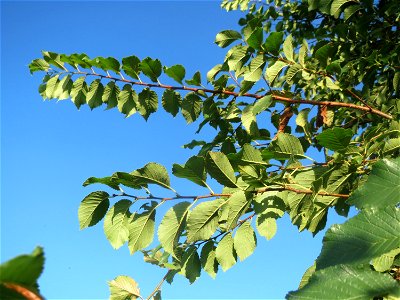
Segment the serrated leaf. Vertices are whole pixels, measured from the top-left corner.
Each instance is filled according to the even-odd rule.
[[[375,209],[365,209],[356,216],[341,225],[333,225],[327,232],[323,241],[323,247],[320,255],[317,260],[317,270],[338,264],[356,264],[365,263],[400,246],[400,213],[398,208],[390,207],[381,210]]]
[[[112,177],[102,177],[104,178],[89,177],[83,184],[83,186],[87,186],[91,184],[98,183],[104,184],[116,190],[120,190],[119,189],[118,183],[115,182]]]
[[[132,205],[132,201],[124,199],[119,201],[112,206],[105,216],[104,223],[104,231],[107,238],[114,249],[120,248],[124,243],[128,241],[129,237],[128,221],[131,214],[129,210],[130,206]]]
[[[185,178],[203,187],[207,187],[206,181],[206,177],[205,166],[204,158],[199,156],[193,156],[183,165],[174,164],[173,166],[172,173],[176,176],[181,178]]]
[[[165,74],[179,83],[180,83],[181,85],[186,73],[185,70],[185,68],[181,65],[174,65],[170,67],[168,67],[164,66],[164,70]]]
[[[285,62],[278,60],[277,61],[266,69],[266,76],[267,78],[270,82],[271,83],[274,81],[281,70],[287,66],[289,65]]]
[[[143,167],[132,172],[129,174],[133,177],[131,181],[136,181],[137,184],[144,186],[148,184],[154,184],[158,185],[167,189],[174,190],[170,186],[170,179],[168,173],[166,169],[163,165],[157,163],[151,162]]]
[[[224,221],[224,224],[225,230],[230,230],[236,227],[237,223],[239,219],[246,211],[249,205],[251,200],[248,200],[244,192],[240,190],[235,192],[228,198],[228,199],[226,203],[223,208],[224,211],[226,211],[226,217]]]
[[[138,101],[140,105],[139,112],[144,118],[146,121],[152,112],[153,113],[157,111],[158,107],[158,97],[156,93],[148,88],[144,88],[138,95]]]
[[[182,265],[180,273],[186,277],[189,281],[191,283],[193,283],[199,276],[200,278],[201,270],[201,264],[199,256],[196,250],[197,250],[196,247],[191,247],[183,254],[182,261]]]
[[[286,73],[286,81],[290,84],[292,84],[294,82],[294,78],[298,73],[298,72],[302,70],[304,68],[299,64],[292,64],[288,69]]]
[[[71,99],[78,109],[79,109],[81,105],[86,104],[86,96],[88,88],[86,83],[85,80],[86,77],[79,77],[74,81],[73,86],[70,93]]]
[[[118,110],[125,115],[127,118],[136,112],[136,110],[138,100],[138,96],[136,93],[129,84],[125,84],[120,92],[118,96]]]
[[[300,157],[304,156],[304,151],[299,139],[291,134],[281,132],[277,135],[276,139],[270,147],[274,151],[271,158],[270,156],[269,149],[262,152],[263,158],[268,159],[272,158],[277,159],[283,158],[285,159],[289,158],[293,156],[295,157],[300,156]]]
[[[389,275],[376,272],[367,267],[342,265],[338,265],[320,271],[316,271],[310,279],[308,284],[301,289],[290,293],[285,297],[290,300],[303,299],[321,299],[354,300],[372,299],[397,292],[399,288],[397,282]]]
[[[399,254],[400,254],[400,247],[396,249],[392,250],[372,260],[371,264],[372,264],[375,270],[379,272],[384,272],[390,270],[394,262],[395,257]]]
[[[103,104],[102,98],[104,90],[104,87],[100,80],[101,79],[95,79],[90,85],[89,90],[86,96],[87,98],[87,103],[91,109],[93,109]]]
[[[168,210],[164,216],[158,228],[158,238],[161,244],[165,251],[175,256],[176,258],[176,248],[178,244],[180,236],[181,236],[185,226],[186,226],[186,220],[189,210],[191,203],[187,202],[182,202],[175,205]]]
[[[383,151],[382,151],[384,155],[388,155],[399,149],[400,149],[400,137],[396,137],[398,138],[391,138],[385,141],[384,148],[383,146]]]
[[[158,81],[158,77],[161,75],[162,71],[162,66],[160,60],[156,59],[154,60],[149,57],[146,58],[140,62],[140,68],[144,75],[145,75],[151,79],[151,81],[156,82]]]
[[[209,174],[222,185],[230,187],[236,187],[236,179],[234,171],[227,157],[223,153],[219,152],[209,152],[206,158],[206,169]]]
[[[303,40],[302,46],[300,47],[299,52],[299,62],[303,67],[305,64],[305,60],[308,54],[309,49],[308,44],[306,40]]]
[[[151,244],[154,238],[154,227],[157,203],[153,202],[146,209],[143,213],[139,214],[137,213],[131,216],[128,223],[129,233],[129,239],[128,246],[132,255],[137,251],[147,247]]]
[[[263,46],[266,50],[266,51],[271,53],[274,55],[278,55],[279,53],[279,51],[283,41],[283,37],[284,33],[282,32],[271,32],[267,38]]]
[[[71,78],[73,76],[69,75],[67,75],[59,81],[53,93],[53,98],[55,98],[61,100],[67,99],[70,97],[70,93],[73,86],[73,82]]]
[[[29,69],[31,74],[38,71],[45,71],[47,72],[50,67],[49,63],[43,59],[36,59],[32,61],[31,62],[29,65]]]
[[[232,237],[232,234],[230,232],[224,236],[219,242],[217,247],[216,248],[216,258],[218,262],[221,266],[224,272],[226,271],[236,264],[236,254],[234,251],[234,241]]]
[[[117,106],[118,104],[118,97],[120,92],[120,88],[116,85],[114,81],[109,81],[111,82],[108,82],[104,89],[104,92],[102,97],[102,101],[105,103],[107,103],[107,109],[110,109]]]
[[[113,280],[109,282],[108,282],[110,290],[110,300],[117,300],[136,299],[140,297],[140,290],[137,283],[131,278],[127,276],[118,276]]]
[[[256,227],[260,235],[265,237],[268,240],[272,239],[275,235],[277,231],[277,225],[276,220],[275,218],[267,217],[267,214],[261,214],[257,216],[256,225]]]
[[[232,30],[225,30],[223,31],[222,31],[216,35],[215,42],[219,47],[224,48],[226,47],[235,41],[241,39],[242,37],[240,33],[236,31]]]
[[[353,137],[353,133],[351,129],[347,129],[336,127],[335,128],[329,129],[324,130],[323,132],[316,137],[320,145],[334,151],[340,151],[346,149],[350,142],[352,137]]]
[[[225,61],[227,62],[230,71],[240,72],[245,62],[249,59],[248,48],[247,46],[239,45],[237,45],[228,51]]]
[[[272,96],[271,95],[267,95],[257,100],[253,105],[253,114],[256,115],[264,111],[268,108],[270,107],[273,102]]]
[[[248,144],[244,144],[242,148],[242,155],[241,160],[244,162],[256,164],[266,164],[263,160],[261,154],[260,150],[259,150],[255,148],[252,145]]]
[[[200,115],[202,104],[201,98],[197,95],[193,93],[188,93],[184,98],[181,105],[181,111],[187,123],[189,124],[195,121]]]
[[[80,229],[84,229],[84,228],[92,226],[98,223],[105,215],[109,207],[109,193],[102,191],[97,191],[91,193],[84,198],[81,203],[79,207],[78,213],[78,217],[80,225]]]
[[[306,285],[309,281],[311,277],[315,272],[316,268],[316,265],[314,261],[313,265],[308,268],[305,272],[302,277],[299,285],[299,289],[300,289]]]
[[[262,55],[257,55],[250,63],[247,70],[245,71],[244,76],[244,80],[253,82],[257,82],[261,78],[265,64],[266,63],[264,55],[260,54]]]
[[[257,243],[256,236],[252,227],[249,221],[245,221],[238,229],[234,237],[234,248],[237,254],[241,261],[245,260],[248,257],[253,253],[256,247]]]
[[[349,204],[354,205],[359,209],[372,208],[383,208],[389,206],[393,206],[399,204],[400,186],[400,158],[390,160],[384,159],[379,161],[373,165],[371,172],[363,186],[355,191],[347,201]]]
[[[249,104],[243,110],[241,117],[242,124],[248,134],[252,136],[258,136],[259,134],[256,117],[254,113],[253,112],[253,105]]]
[[[357,4],[349,6],[344,9],[344,21],[346,21],[352,16],[359,10],[363,8],[361,7],[363,6]]]
[[[285,57],[289,60],[294,62],[294,53],[293,42],[293,38],[291,34],[286,37],[284,42],[283,45],[283,50]]]
[[[201,264],[203,269],[204,269],[214,280],[216,276],[218,271],[218,263],[216,259],[215,248],[216,250],[216,248],[213,241],[209,241],[202,247],[201,254]]]
[[[122,68],[125,73],[129,76],[136,79],[139,79],[138,74],[139,76],[140,70],[140,59],[135,56],[130,56],[122,59]]]
[[[180,94],[174,90],[166,89],[163,94],[162,99],[162,104],[164,109],[175,117],[179,111],[180,106],[181,108],[182,99]]]
[[[196,206],[190,214],[187,221],[187,239],[189,243],[194,242],[200,240],[205,240],[211,237],[215,232],[217,228],[218,224],[218,212],[221,207],[225,202],[223,199],[215,199],[217,200],[203,202]]]

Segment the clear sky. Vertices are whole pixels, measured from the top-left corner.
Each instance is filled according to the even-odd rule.
[[[91,112],[87,106],[78,111],[70,101],[42,101],[37,89],[43,74],[30,75],[27,66],[32,59],[39,57],[42,50],[64,53],[84,52],[91,56],[111,56],[120,58],[134,54],[142,59],[148,56],[159,58],[164,65],[183,64],[189,77],[198,69],[204,74],[215,65],[223,61],[225,50],[218,48],[213,42],[216,34],[225,29],[237,29],[240,12],[228,13],[219,8],[219,1],[143,2],[60,2],[13,2],[1,1],[1,262],[19,254],[31,252],[37,244],[43,246],[46,254],[45,270],[39,281],[43,295],[48,299],[105,299],[109,296],[107,281],[119,275],[129,275],[138,281],[144,296],[148,295],[166,272],[144,262],[141,253],[130,256],[126,246],[114,251],[104,236],[102,224],[79,232],[77,213],[80,202],[85,195],[101,186],[82,188],[82,181],[91,176],[103,177],[118,171],[132,171],[151,161],[159,162],[170,170],[173,163],[184,163],[194,152],[180,147],[193,139],[198,124],[187,126],[182,116],[174,118],[161,111],[151,116],[147,124],[139,114],[126,119],[116,110],[105,111],[99,108]],[[172,286],[164,284],[163,296],[170,299],[187,298],[281,299],[290,290],[296,289],[303,273],[313,262],[320,251],[323,232],[314,237],[308,232],[299,233],[286,216],[278,222],[278,233],[270,242],[258,236],[258,247],[253,255],[224,273],[221,269],[215,281],[205,273],[191,286],[184,277],[177,276]],[[208,193],[188,182],[173,177],[172,186],[182,194]],[[330,211],[328,225],[345,221]],[[211,130],[206,130],[202,137],[215,133]]]

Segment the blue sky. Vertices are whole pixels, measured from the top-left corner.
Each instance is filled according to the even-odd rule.
[[[42,75],[30,76],[27,66],[32,59],[39,57],[42,50],[64,53],[86,53],[90,56],[111,56],[120,58],[134,54],[141,58],[150,57],[159,58],[164,65],[183,64],[189,77],[198,69],[204,74],[215,65],[222,62],[225,52],[213,43],[216,34],[225,29],[236,29],[241,12],[228,13],[220,9],[218,1],[140,2],[33,2],[2,1],[1,6],[1,262],[21,253],[31,252],[36,245],[44,246],[47,260],[44,273],[39,281],[43,295],[48,299],[105,299],[109,296],[107,282],[119,275],[129,275],[138,281],[144,296],[149,294],[164,274],[164,270],[144,263],[141,254],[130,255],[126,246],[115,252],[105,238],[101,224],[79,232],[77,209],[84,195],[103,187],[98,186],[83,188],[81,183],[90,176],[103,177],[118,171],[132,171],[151,161],[159,162],[170,170],[173,163],[184,163],[194,152],[180,147],[195,138],[207,137],[216,132],[209,128],[200,136],[193,136],[198,124],[188,126],[181,116],[174,118],[160,110],[146,122],[138,114],[126,119],[115,110],[105,111],[100,108],[91,112],[86,106],[78,111],[70,101],[43,101],[37,91]],[[220,271],[215,281],[205,273],[191,286],[184,277],[176,277],[174,285],[163,285],[163,296],[170,299],[182,298],[195,299],[203,298],[270,299],[283,298],[288,291],[296,289],[303,273],[318,255],[321,247],[322,233],[313,238],[309,232],[298,233],[286,215],[278,224],[278,234],[269,242],[259,236],[258,246],[254,254],[225,273]],[[172,184],[181,194],[208,193],[188,182],[173,177]],[[345,221],[331,212],[327,225]],[[221,189],[214,184],[214,191]]]

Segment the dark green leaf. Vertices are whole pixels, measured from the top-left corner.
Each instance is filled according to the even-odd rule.
[[[226,47],[235,41],[241,39],[242,37],[240,33],[236,31],[232,30],[226,30],[217,34],[216,39],[215,37],[215,42],[219,47],[224,48]]]
[[[328,129],[324,130],[323,132],[316,137],[320,145],[321,145],[331,150],[336,151],[340,151],[346,149],[346,148],[349,144],[353,135],[353,133],[351,129],[346,129],[335,127],[336,128]]]
[[[120,92],[120,88],[116,85],[114,81],[111,81],[105,86],[104,91],[102,98],[103,103],[107,103],[107,109],[110,109],[117,106],[118,104],[118,97]]]
[[[203,247],[201,251],[201,264],[203,269],[204,269],[214,280],[216,276],[218,271],[218,263],[216,259],[215,248],[216,250],[216,248],[213,241],[208,241]]]
[[[102,177],[104,178],[89,177],[83,184],[83,186],[87,186],[91,184],[98,183],[104,184],[116,190],[119,190],[119,187],[117,183],[115,182],[114,181],[112,177]]]
[[[138,100],[140,105],[139,112],[144,118],[146,121],[152,112],[153,113],[157,111],[158,107],[158,97],[156,93],[148,88],[145,88],[140,92],[138,96]]]
[[[188,278],[189,282],[192,283],[199,277],[200,277],[201,271],[201,264],[199,256],[196,250],[196,247],[190,247],[183,255],[182,259],[182,263],[181,274]]]
[[[80,77],[74,81],[73,86],[70,93],[71,99],[78,109],[79,109],[81,105],[86,104],[86,96],[88,89],[85,80],[86,77]]]
[[[269,52],[273,54],[274,55],[278,55],[279,53],[280,48],[283,42],[283,37],[284,33],[282,32],[274,32],[270,33],[265,42],[264,45],[263,45],[267,52]]]
[[[178,112],[179,112],[179,108],[181,107],[182,100],[181,96],[178,92],[168,89],[164,91],[162,98],[162,104],[164,109],[175,117]]]
[[[80,225],[80,229],[84,229],[84,228],[92,226],[98,223],[105,215],[109,207],[109,193],[102,191],[97,191],[91,193],[83,199],[80,205],[78,212],[78,216]]]
[[[185,178],[201,186],[207,187],[206,181],[206,177],[205,166],[204,158],[199,156],[193,156],[186,162],[184,166],[176,164],[173,165],[172,173],[176,176],[181,178]]]
[[[199,86],[201,86],[201,76],[200,72],[197,71],[193,76],[191,79],[187,80],[185,80],[186,83],[190,85]]]
[[[182,84],[182,80],[184,79],[185,75],[185,68],[181,65],[173,65],[175,66],[168,67],[164,66],[164,71],[166,75],[167,75],[179,83]]]
[[[236,187],[236,179],[233,168],[228,159],[223,153],[219,152],[209,152],[206,158],[206,169],[209,174],[221,184],[225,186],[232,187]]]
[[[153,82],[157,82],[158,81],[158,77],[161,75],[162,71],[162,67],[161,62],[157,59],[154,60],[149,57],[146,57],[140,64],[140,68],[144,75],[145,75],[150,78]]]
[[[181,110],[182,114],[184,117],[187,123],[189,124],[193,122],[199,117],[201,110],[202,103],[201,98],[197,95],[193,93],[188,93],[183,100],[181,106],[182,104]]]
[[[133,78],[138,79],[139,79],[138,74],[139,76],[140,70],[140,59],[135,56],[130,56],[122,59],[122,68],[127,75]]]
[[[91,109],[93,109],[97,107],[102,105],[103,103],[102,99],[104,91],[104,87],[102,83],[101,84],[100,79],[95,79],[91,84],[89,88],[89,90],[86,96],[87,98],[87,103]]]
[[[129,84],[125,84],[123,88],[120,92],[118,96],[118,108],[121,113],[125,114],[126,117],[128,117],[135,113],[138,101],[138,96],[136,93]]]

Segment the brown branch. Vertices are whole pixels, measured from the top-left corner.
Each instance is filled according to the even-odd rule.
[[[43,300],[43,298],[25,287],[22,286],[18,284],[5,282],[7,283],[3,283],[3,285],[7,288],[16,292],[23,297],[28,300]]]
[[[222,94],[237,97],[241,96],[250,98],[259,99],[265,96],[256,94],[246,93],[242,95],[239,93],[230,91],[222,90],[216,90],[204,88],[195,88],[184,86],[175,86],[167,85],[159,83],[149,83],[134,81],[129,80],[116,77],[109,76],[96,73],[80,72],[72,72],[71,70],[70,74],[74,75],[97,76],[101,78],[105,78],[116,81],[125,82],[130,84],[155,88],[159,88],[175,90],[183,90],[195,92],[202,92],[220,95]],[[272,94],[272,99],[288,103],[299,104],[305,104],[321,106],[325,105],[335,107],[344,107],[353,109],[357,110],[366,111],[383,117],[387,119],[393,119],[392,116],[376,109],[368,107],[357,105],[350,103],[335,102],[329,101],[317,101],[302,99],[295,99],[277,95]]]

